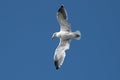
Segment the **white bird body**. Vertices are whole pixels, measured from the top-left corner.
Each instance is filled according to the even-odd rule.
[[[79,31],[73,32],[71,31],[69,23],[67,21],[67,14],[65,8],[64,9],[63,4],[59,9],[57,13],[57,18],[60,25],[60,32],[55,32],[52,37],[52,38],[56,37],[60,38],[60,42],[58,46],[55,51],[54,57],[54,61],[56,68],[57,69],[61,68],[60,67],[63,63],[64,59],[66,55],[65,51],[69,49],[70,45],[71,38],[72,39],[80,39],[81,35]]]
[[[59,38],[66,39],[70,39],[72,37],[70,37],[72,34],[72,32],[61,31],[59,32],[55,35]]]

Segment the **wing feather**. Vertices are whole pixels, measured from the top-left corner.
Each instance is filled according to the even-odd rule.
[[[60,39],[60,42],[57,48],[56,49],[54,57],[54,61],[55,63],[56,69],[59,69],[63,62],[66,54],[65,55],[65,51],[69,49],[70,44],[70,40],[64,40]]]
[[[60,25],[60,30],[65,31],[71,31],[69,23],[67,21],[67,13],[63,5],[58,9],[57,16],[57,18]]]

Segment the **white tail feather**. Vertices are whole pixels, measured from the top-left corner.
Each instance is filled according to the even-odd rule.
[[[74,32],[75,36],[75,39],[80,40],[81,36],[81,35],[80,31],[76,30],[78,31]]]

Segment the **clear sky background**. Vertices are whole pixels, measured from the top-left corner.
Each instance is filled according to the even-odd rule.
[[[0,80],[120,80],[120,0],[56,0],[58,1],[52,0],[0,0]],[[56,71],[53,61],[54,52],[59,42],[59,39],[51,40],[51,37],[54,32],[59,31],[59,25],[56,18],[56,13],[61,4],[65,4],[64,5],[68,13],[69,21],[71,24],[72,31],[80,30],[82,34],[82,39],[78,41],[76,40],[72,40],[70,48],[71,49],[67,51],[67,55],[63,64],[60,70]]]

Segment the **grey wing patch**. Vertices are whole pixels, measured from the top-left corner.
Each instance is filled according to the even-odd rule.
[[[58,9],[57,16],[57,18],[60,25],[60,30],[65,31],[69,31],[67,32],[71,31],[69,23],[67,21],[67,13],[63,5]]]
[[[64,40],[60,39],[60,42],[58,48],[61,48],[65,50],[69,49],[70,43],[70,39]]]

